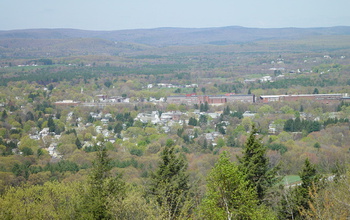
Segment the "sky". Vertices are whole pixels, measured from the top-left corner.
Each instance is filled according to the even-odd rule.
[[[317,27],[350,26],[350,0],[229,0],[114,0],[0,0],[0,30],[28,29],[39,28],[70,28],[88,30],[110,30],[143,29],[166,27],[200,28],[209,27],[237,26],[263,28],[300,27]]]

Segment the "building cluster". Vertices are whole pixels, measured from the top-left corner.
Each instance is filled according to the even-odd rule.
[[[189,117],[188,113],[184,113],[179,111],[172,111],[160,113],[159,111],[153,111],[150,113],[139,113],[134,120],[139,121],[143,123],[151,123],[155,125],[159,125],[162,130],[166,133],[170,132],[174,124],[184,125],[189,123]],[[207,141],[209,143],[216,146],[215,140],[219,137],[223,137],[222,133],[215,131],[207,133],[202,135]],[[222,112],[215,112],[211,113],[201,112],[198,110],[196,110],[192,113],[195,118],[199,118],[202,114],[203,115],[207,116],[213,119],[220,117]],[[187,129],[186,133],[188,133],[190,139],[194,138],[194,129]],[[226,126],[230,123],[225,121]]]
[[[60,106],[76,106],[80,104],[81,103],[76,101],[70,100],[65,100],[61,101],[58,101],[54,103],[55,105]]]
[[[171,121],[179,122],[180,120],[180,118],[184,113],[177,111],[175,111],[165,112],[160,115],[158,111],[152,111],[152,113],[139,113],[135,119],[140,121],[143,123],[161,124],[165,124]]]
[[[230,93],[222,95],[198,95],[195,93],[183,95],[173,96],[169,96],[165,98],[156,99],[152,97],[148,99],[149,102],[158,103],[165,102],[171,104],[175,104],[198,105],[206,103],[212,105],[222,105],[228,103],[235,103],[239,102],[246,103],[257,103],[284,102],[288,102],[306,100],[319,102],[324,104],[328,104],[337,103],[341,101],[349,101],[350,99],[347,93],[343,94],[309,94],[287,95],[262,95],[257,97],[253,94],[238,94]],[[74,106],[78,105],[91,106],[110,105],[114,103],[130,103],[130,99],[125,97],[117,96],[109,97],[106,95],[97,95],[97,101],[82,103],[71,100],[66,100],[55,102],[55,105],[62,106]],[[146,101],[146,100],[141,100],[141,102]]]
[[[198,86],[198,84],[194,84],[182,85],[175,85],[168,83],[159,83],[158,82],[157,87],[162,88],[197,88]],[[153,84],[148,84],[147,88],[153,88]]]
[[[116,103],[120,103],[124,102],[125,103],[129,103],[130,101],[130,99],[125,97],[119,96],[114,96],[110,97],[106,95],[102,94],[98,95],[96,95],[97,100],[98,102],[109,103],[107,102]]]
[[[260,78],[245,79],[243,82],[247,84],[252,83],[260,82],[262,83],[269,82],[273,82],[284,78],[285,76],[281,74],[279,75],[278,75],[274,77],[267,75],[268,76],[264,76]],[[276,72],[277,73],[282,70],[283,72],[284,70],[284,68],[270,68],[270,70],[272,70]]]
[[[302,94],[298,95],[261,95],[259,100],[257,101],[263,103],[267,103],[279,101],[289,102],[293,101],[297,101],[306,100],[319,102],[324,104],[328,104],[337,103],[348,98],[348,94]]]
[[[207,103],[213,105],[219,105],[227,103],[241,102],[250,103],[254,103],[255,101],[255,95],[251,94],[247,95],[238,95],[230,93],[229,94],[221,95],[198,95],[194,94],[189,94],[181,96],[171,96],[167,97],[167,103],[178,104],[187,104],[189,105]]]

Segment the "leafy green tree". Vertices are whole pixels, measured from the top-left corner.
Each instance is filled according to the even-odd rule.
[[[318,219],[347,219],[350,215],[350,211],[349,207],[350,201],[350,196],[349,192],[350,180],[349,170],[347,171],[341,172],[341,178],[336,180],[327,182],[327,184],[320,187],[313,185],[309,193],[311,200],[309,203],[310,209],[301,211],[301,215],[303,219],[309,220]]]
[[[274,217],[267,210],[264,206],[259,206],[258,203],[257,194],[255,189],[245,175],[236,164],[230,161],[229,156],[226,151],[220,155],[220,158],[208,175],[207,182],[207,191],[200,207],[199,215],[200,219],[273,219]]]
[[[0,219],[79,219],[80,215],[77,215],[76,208],[82,202],[79,193],[79,189],[81,183],[76,182],[62,183],[49,181],[42,185],[26,185],[18,187],[10,187],[0,199]]]
[[[164,149],[161,153],[161,160],[159,164],[158,169],[151,175],[150,194],[154,196],[158,204],[166,215],[168,219],[175,219],[179,217],[181,213],[187,198],[189,189],[190,189],[189,182],[189,177],[186,171],[188,166],[185,160],[181,155],[177,156],[175,153],[174,143],[172,139],[168,139],[166,145]]]
[[[253,124],[252,130],[246,142],[245,147],[243,151],[243,157],[238,158],[240,163],[239,167],[245,174],[246,178],[250,183],[256,190],[259,202],[262,203],[264,199],[266,193],[268,189],[274,185],[279,179],[276,177],[279,167],[270,168],[269,161],[268,157],[266,155],[267,147],[262,144],[260,139],[256,138],[257,133],[257,129]]]

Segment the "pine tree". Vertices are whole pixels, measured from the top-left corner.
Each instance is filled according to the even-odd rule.
[[[206,113],[209,109],[209,107],[208,102],[205,102],[204,106],[204,110]]]
[[[82,209],[82,219],[111,219],[110,206],[110,202],[118,200],[122,201],[125,195],[125,183],[121,179],[121,175],[112,176],[110,172],[112,168],[110,164],[111,159],[108,157],[107,150],[104,146],[97,146],[96,157],[94,161],[92,169],[89,175],[88,186],[87,192],[84,199],[84,206]]]
[[[55,124],[53,118],[50,116],[48,120],[47,126],[49,127],[49,132],[55,132]]]
[[[82,148],[82,144],[78,138],[77,137],[75,143],[78,149],[81,149]]]
[[[1,120],[4,121],[8,116],[7,111],[4,109],[2,113],[2,115]]]
[[[225,115],[230,115],[231,113],[231,111],[228,105],[227,107],[225,107],[222,114]]]
[[[200,115],[198,122],[200,125],[206,125],[208,121],[208,119],[206,115]]]
[[[301,210],[304,212],[310,209],[309,205],[311,201],[310,192],[313,189],[318,189],[320,184],[321,177],[318,173],[314,165],[310,163],[309,159],[307,158],[304,163],[303,167],[299,175],[302,181],[301,185],[293,187],[281,202],[281,207],[279,213],[280,217],[284,219],[299,219]]]
[[[245,174],[247,179],[253,187],[255,187],[260,203],[263,202],[266,192],[269,188],[279,180],[279,178],[276,178],[279,167],[269,168],[269,160],[266,156],[267,147],[262,144],[260,139],[256,139],[257,130],[253,124],[252,131],[245,145],[245,148],[243,153],[243,157],[238,158],[240,163],[239,167]]]
[[[190,178],[186,172],[188,166],[184,158],[175,154],[174,142],[170,138],[161,154],[161,160],[158,168],[155,173],[151,174],[150,194],[154,196],[158,204],[162,209],[166,215],[168,219],[176,219],[180,214],[182,208],[184,204],[190,188],[188,183]]]
[[[304,163],[304,165],[299,175],[302,181],[301,187],[305,189],[309,189],[313,184],[318,184],[320,179],[321,179],[321,176],[317,174],[317,171],[315,165],[311,164],[308,158],[307,158]]]
[[[121,134],[119,133],[123,130],[123,126],[122,123],[118,122],[114,128],[114,133],[119,134]]]
[[[264,206],[259,206],[256,192],[254,188],[246,178],[244,173],[239,168],[236,164],[230,161],[228,154],[225,152],[220,155],[220,158],[208,175],[207,182],[207,187],[208,189],[200,207],[199,219],[273,219],[273,217]]]
[[[197,126],[197,122],[198,123],[196,119],[194,117],[190,117],[189,120],[188,125]]]

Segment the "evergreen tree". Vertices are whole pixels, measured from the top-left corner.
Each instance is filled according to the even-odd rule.
[[[198,122],[196,118],[192,117],[190,117],[189,120],[188,125],[197,126],[197,124]]]
[[[204,110],[206,113],[209,109],[209,105],[208,102],[205,102],[204,106]]]
[[[33,150],[29,147],[24,147],[22,150],[23,155],[26,156],[33,155],[34,154]]]
[[[311,163],[308,158],[307,158],[304,163],[304,165],[299,175],[302,181],[301,188],[305,189],[309,189],[314,184],[318,184],[320,181],[321,177],[317,172],[315,165],[311,164]]]
[[[51,84],[48,86],[48,90],[52,91],[54,88],[53,84]]]
[[[7,111],[4,109],[2,113],[2,117],[1,118],[3,122],[8,116]]]
[[[220,158],[208,175],[207,182],[207,187],[208,189],[200,207],[200,219],[273,219],[273,215],[267,211],[264,206],[259,206],[256,191],[239,167],[234,163],[230,161],[227,152],[222,153]]]
[[[77,137],[75,143],[78,149],[81,149],[82,148],[82,144],[78,138]]]
[[[118,122],[114,128],[114,133],[119,134],[121,134],[119,133],[123,130],[123,126],[122,123]]]
[[[300,112],[304,112],[304,108],[302,104],[300,107],[300,111],[299,109]]]
[[[96,146],[97,150],[96,153],[96,157],[93,163],[92,169],[89,175],[88,186],[87,192],[84,199],[84,204],[82,210],[82,219],[111,219],[110,207],[110,203],[117,201],[122,201],[125,195],[125,183],[121,179],[121,175],[112,176],[110,172],[112,167],[110,163],[111,159],[108,157],[107,150],[104,146]]]
[[[55,124],[53,118],[50,116],[48,120],[47,126],[49,127],[49,132],[55,132]]]
[[[87,122],[92,123],[96,120],[90,115],[89,115],[87,119]]]
[[[200,111],[201,112],[205,112],[204,105],[202,102],[200,105],[200,109],[199,107]]]
[[[38,148],[40,149],[37,149],[37,156],[39,157],[45,154],[44,153],[44,152],[42,148]]]
[[[321,146],[319,142],[316,142],[313,146],[314,148],[319,149]]]
[[[310,191],[313,189],[318,189],[319,187],[321,177],[318,173],[314,165],[310,163],[309,159],[306,159],[304,163],[303,167],[299,175],[302,181],[301,185],[296,186],[292,189],[289,190],[289,192],[281,202],[281,207],[279,212],[280,218],[285,219],[300,219],[300,212],[302,211],[304,212],[310,209],[309,205],[311,201]]]
[[[204,150],[208,148],[208,145],[207,140],[205,137],[202,145],[202,149],[204,149]]]
[[[150,194],[154,196],[159,206],[160,206],[167,217],[167,219],[176,219],[180,214],[186,200],[187,195],[190,188],[188,183],[190,178],[186,172],[188,166],[184,158],[175,154],[174,142],[170,139],[168,139],[165,147],[161,154],[161,160],[158,169],[151,175]]]
[[[208,119],[206,115],[200,115],[198,123],[201,125],[206,125],[208,121]]]
[[[231,113],[231,111],[228,105],[227,107],[225,107],[222,114],[225,115],[230,115]]]
[[[269,160],[266,156],[267,147],[262,144],[260,139],[256,139],[257,130],[253,124],[252,131],[244,147],[243,157],[238,158],[240,163],[239,167],[244,173],[247,179],[250,183],[256,190],[258,198],[260,203],[263,202],[266,193],[269,188],[280,179],[276,178],[279,167],[270,168],[269,164]]]
[[[203,103],[205,104],[201,103],[200,106],[200,112],[207,112],[209,110],[209,106],[208,102]]]
[[[26,116],[25,120],[28,121],[29,120],[34,121],[34,116],[32,112],[30,111],[29,110],[26,114]]]
[[[231,136],[230,134],[227,138],[227,143],[226,141],[227,146],[231,147],[235,147],[236,145],[236,143],[235,136],[231,134]]]
[[[294,126],[294,131],[301,131],[302,129],[302,120],[301,122],[300,117],[298,117],[294,120],[294,124],[293,128]]]

